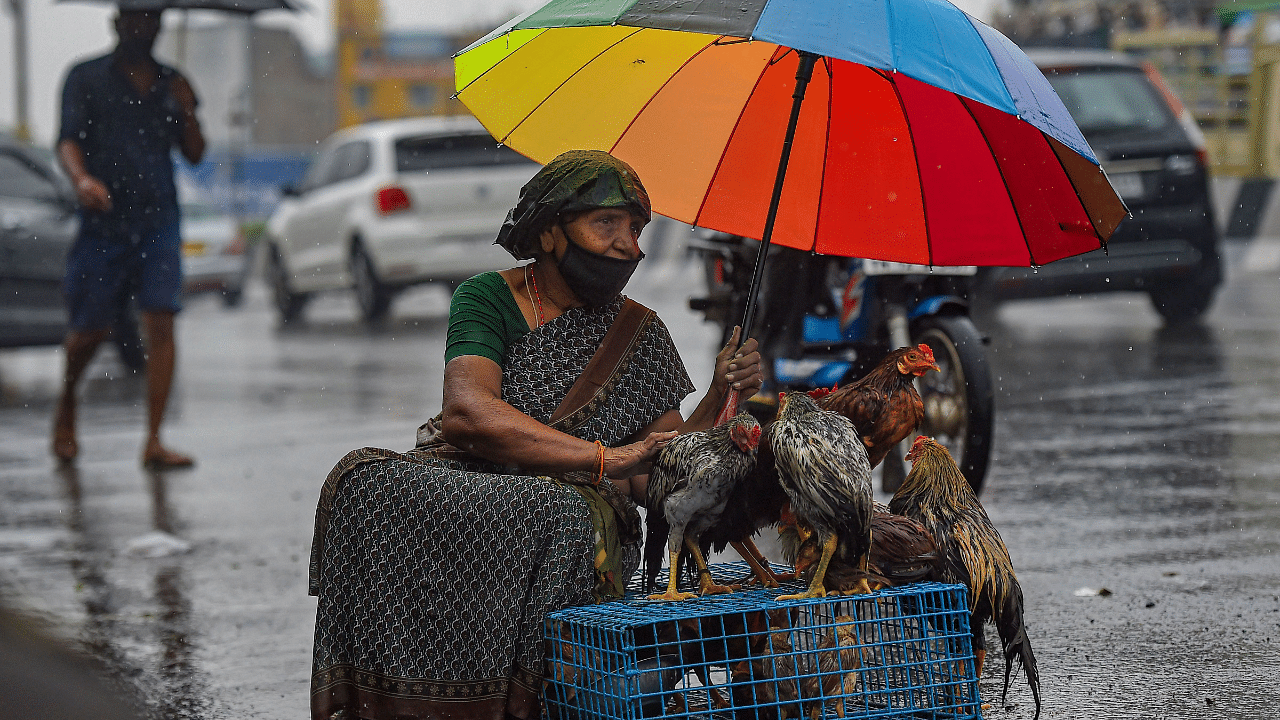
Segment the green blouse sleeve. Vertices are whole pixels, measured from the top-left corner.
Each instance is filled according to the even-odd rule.
[[[488,358],[500,365],[504,365],[507,350],[513,342],[530,330],[514,299],[510,288],[498,272],[490,272],[478,275],[462,283],[455,292],[451,301],[445,353],[445,363],[461,355],[475,355]]]

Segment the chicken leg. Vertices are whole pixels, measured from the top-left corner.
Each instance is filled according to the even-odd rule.
[[[730,545],[739,553],[752,569],[753,577],[745,582],[749,583],[759,581],[762,587],[775,588],[779,586],[781,581],[795,579],[795,573],[773,573],[769,563],[750,537],[741,541],[730,542]]]
[[[866,594],[872,593],[873,591],[869,584],[869,553],[862,555],[859,559],[857,566],[860,574],[853,588],[844,592],[845,595]]]
[[[778,596],[777,601],[808,599],[826,597],[826,591],[823,583],[826,571],[837,547],[837,536],[833,533],[829,533],[822,544],[822,553],[809,586],[807,590],[801,593],[790,595]]]
[[[652,594],[647,596],[648,600],[671,601],[680,601],[690,599],[697,597],[696,593],[679,592],[677,589],[677,573],[679,554],[679,549],[669,551],[668,585],[666,592],[662,594]]]
[[[699,574],[700,595],[731,593],[741,588],[740,586],[716,584],[713,580],[704,557],[694,538],[686,537],[685,544],[697,566]]]

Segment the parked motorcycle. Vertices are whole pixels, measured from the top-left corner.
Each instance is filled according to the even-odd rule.
[[[993,387],[983,338],[968,315],[967,288],[975,267],[930,267],[852,258],[810,256],[817,263],[796,277],[785,276],[792,301],[799,297],[802,327],[795,342],[772,358],[772,377],[779,391],[804,390],[848,383],[861,377],[894,348],[923,343],[931,348],[941,372],[929,372],[916,381],[926,412],[918,434],[930,435],[947,447],[976,493],[982,489],[990,457],[993,420]],[[689,246],[704,260],[708,294],[689,300],[690,308],[703,313],[706,320],[720,324],[724,343],[740,319],[749,289],[759,242],[741,237],[707,232]],[[883,490],[892,492],[906,475],[903,455],[915,437],[910,437],[882,463]],[[762,307],[757,316],[768,323],[772,314]],[[769,304],[768,292],[778,289],[766,287],[762,303]]]

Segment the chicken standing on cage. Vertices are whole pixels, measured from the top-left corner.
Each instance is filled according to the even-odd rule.
[[[812,398],[803,393],[787,393],[780,398],[779,416],[772,426],[772,448],[779,477],[790,501],[791,510],[798,520],[816,532],[821,550],[821,555],[808,588],[800,594],[779,596],[779,600],[802,599],[825,596],[824,577],[833,556],[866,572],[871,539],[873,496],[870,465],[866,449],[852,421],[834,412],[821,410]],[[856,584],[853,592],[870,593],[870,588],[865,578]]]
[[[891,513],[887,505],[876,502],[873,507],[871,547],[868,558],[868,570],[865,574],[836,556],[829,563],[824,581],[827,590],[845,592],[853,589],[860,578],[866,578],[873,589],[941,579],[941,556],[930,533],[915,519]],[[791,513],[786,513],[779,525],[779,541],[784,559],[795,567],[798,575],[804,578],[820,558],[821,550],[816,538],[808,528],[801,527]]]
[[[771,425],[765,427],[757,452],[757,461],[754,468],[735,485],[723,512],[700,533],[699,545],[704,557],[713,552],[720,553],[731,545],[751,567],[752,575],[743,582],[759,582],[762,587],[775,588],[783,581],[794,579],[794,573],[775,571],[770,562],[755,544],[754,537],[761,531],[778,523],[789,503],[788,497],[779,480],[772,452]],[[650,560],[652,567],[646,571],[646,590],[651,588],[661,560]],[[680,567],[687,570],[689,566],[687,553],[680,553]]]
[[[890,502],[891,511],[916,519],[930,531],[942,554],[944,581],[965,584],[969,592],[973,646],[977,656],[977,669],[980,676],[985,656],[984,626],[988,620],[994,622],[1001,640],[1005,663],[1004,694],[1006,698],[1014,659],[1021,663],[1034,698],[1037,719],[1041,708],[1037,664],[1026,632],[1023,595],[1006,546],[978,499],[947,450],[928,436],[920,436],[905,458],[914,465]]]
[[[668,586],[665,593],[648,597],[657,600],[686,600],[699,595],[677,591],[678,559],[682,546],[692,554],[698,568],[700,594],[729,592],[733,588],[716,584],[711,578],[699,541],[700,534],[725,511],[734,488],[754,467],[761,434],[759,423],[751,414],[743,412],[735,416],[726,424],[674,437],[662,450],[655,461],[649,477],[646,500],[648,532],[645,549],[647,578],[655,577],[664,545],[669,553]]]
[[[839,413],[853,422],[867,449],[871,468],[878,466],[892,447],[907,437],[918,428],[924,417],[923,402],[914,385],[914,379],[923,375],[929,370],[939,371],[932,351],[926,344],[913,347],[903,347],[890,353],[865,376],[848,385],[828,391],[812,391],[822,409]]]

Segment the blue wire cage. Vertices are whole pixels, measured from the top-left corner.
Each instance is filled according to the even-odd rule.
[[[544,711],[545,720],[637,720],[660,717],[736,720],[921,717],[943,720],[981,717],[966,598],[964,586],[924,583],[885,589],[872,594],[779,602],[777,596],[801,592],[803,585],[791,582],[776,590],[755,589],[679,602],[648,601],[643,593],[632,592],[622,601],[558,611],[548,615],[545,632],[547,656]],[[750,574],[744,562],[711,565],[712,577],[719,583],[738,581]]]

